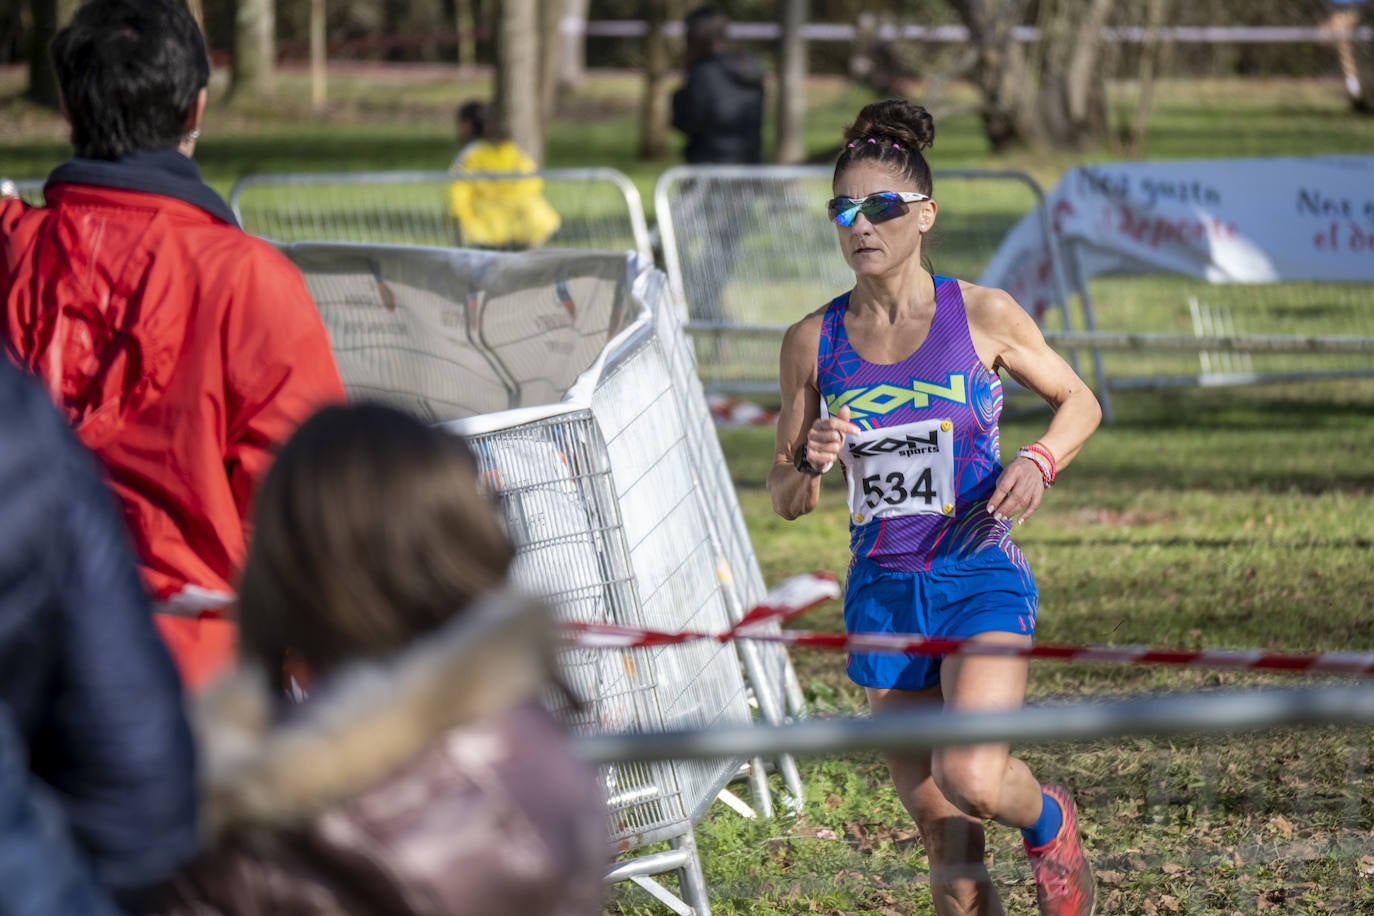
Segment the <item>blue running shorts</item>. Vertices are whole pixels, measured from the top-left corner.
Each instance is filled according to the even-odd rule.
[[[993,547],[960,560],[920,572],[885,570],[870,560],[858,558],[852,564],[845,589],[844,622],[848,633],[898,633],[934,637],[963,638],[986,632],[1006,632],[1033,635],[1039,594],[1029,568],[1014,563],[1001,549]],[[942,657],[882,653],[850,652],[846,672],[852,681],[866,687],[920,690],[938,685]]]

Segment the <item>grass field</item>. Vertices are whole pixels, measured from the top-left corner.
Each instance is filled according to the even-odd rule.
[[[1362,456],[1374,443],[1374,383],[1360,383],[1124,395],[1116,425],[1101,430],[1017,537],[1035,569],[1041,590],[1040,639],[1049,642],[1326,651],[1374,647],[1374,575],[1369,562],[1374,541],[1374,463]],[[1042,778],[1065,781],[1077,791],[1089,847],[1103,874],[1103,913],[1359,913],[1374,909],[1374,826],[1365,729],[1323,729],[1221,739],[1149,741],[1027,748],[1023,754]],[[921,848],[872,758],[857,756],[803,761],[809,803],[796,823],[748,824],[717,807],[700,833],[716,910],[722,912],[929,913]],[[815,516],[791,524],[772,517],[761,485],[772,442],[766,429],[721,432],[766,578],[772,581],[804,569],[842,570],[845,563],[843,497],[832,487]],[[1311,680],[1182,669],[1045,663],[1032,664],[1032,701],[1297,683]],[[860,712],[863,700],[829,654],[798,652],[792,658],[818,715]],[[993,869],[1013,912],[1032,912],[1034,899],[1013,830],[992,831]],[[1003,424],[1004,448],[1033,439],[1044,417],[1027,414]],[[840,628],[837,608],[826,608],[798,625],[828,630]]]
[[[1017,537],[1036,571],[1041,592],[1040,639],[1049,642],[1319,650],[1374,649],[1374,381],[1133,392],[1116,396],[1117,422],[1099,432]],[[1374,913],[1374,790],[1366,729],[1285,730],[1240,738],[1148,740],[1026,747],[1023,754],[1041,777],[1072,786],[1102,883],[1099,914]],[[801,817],[758,823],[714,805],[697,831],[715,913],[930,914],[924,852],[873,754],[801,759],[807,795]],[[452,151],[450,111],[461,99],[489,91],[489,74],[368,70],[334,75],[327,117],[308,112],[304,76],[286,72],[279,101],[270,106],[211,110],[197,157],[208,179],[223,192],[242,175],[265,172],[444,168]],[[1155,159],[1371,151],[1374,120],[1349,117],[1336,82],[1252,82],[1164,83],[1145,153]],[[766,581],[810,570],[843,571],[847,560],[843,498],[832,482],[817,513],[791,524],[772,515],[762,483],[771,455],[771,429],[722,430],[721,437]],[[673,162],[635,159],[637,85],[623,74],[599,74],[563,106],[549,128],[549,166],[611,166],[628,174],[649,203],[656,175]],[[1046,662],[1032,665],[1030,692],[1034,702],[1306,682],[1295,677]],[[0,176],[40,177],[65,156],[62,122],[15,99],[23,75],[0,72]],[[940,119],[935,166],[1020,168],[1049,187],[1065,167],[1113,153],[990,156],[971,111]],[[835,655],[797,651],[794,663],[815,715],[858,715],[863,702]],[[865,96],[839,81],[817,80],[811,90],[807,145],[822,155]],[[990,862],[1011,913],[1032,912],[1034,894],[1014,830],[990,831]],[[1180,292],[1163,284],[1094,290],[1143,323],[1178,305]],[[1008,450],[1035,438],[1046,416],[1023,398],[1012,398],[1001,438]],[[610,913],[663,913],[641,890],[622,884],[614,889]],[[839,630],[837,606],[808,614],[798,626]],[[1358,326],[1374,303],[1367,289],[1340,308]],[[967,91],[955,91],[951,104],[967,104]]]

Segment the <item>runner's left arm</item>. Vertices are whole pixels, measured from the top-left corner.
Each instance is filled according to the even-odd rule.
[[[1051,453],[1057,471],[1071,463],[1100,422],[1102,414],[1098,400],[1081,377],[1047,342],[1033,319],[1005,291],[971,286],[964,290],[971,324],[980,353],[992,353],[992,368],[1005,370],[1016,382],[1041,397],[1054,411],[1050,424],[1036,442]],[[1032,461],[1024,458],[1011,461],[1006,467],[989,502],[989,512],[1004,518],[1028,518],[1038,507],[1045,488],[1040,468]]]

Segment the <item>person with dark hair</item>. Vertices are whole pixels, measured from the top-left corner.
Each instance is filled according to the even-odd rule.
[[[84,913],[76,904],[86,900],[94,913],[106,894],[132,909],[197,852],[195,759],[176,671],[158,635],[124,527],[94,458],[82,447],[40,386],[6,361],[0,364],[0,501],[0,704],[21,748],[5,751],[0,769],[12,786],[16,757],[33,779],[26,798],[8,798],[0,833],[9,843],[0,853],[0,912],[21,912],[23,856],[39,854],[20,837],[31,817],[41,815],[48,848],[33,902],[69,883],[73,908],[51,912]],[[87,879],[102,888],[87,894]]]
[[[535,175],[537,164],[503,131],[490,105],[471,99],[459,108],[456,115],[457,136],[461,146],[450,167],[450,173],[457,178],[448,187],[448,208],[457,243],[465,247],[504,250],[521,250],[542,245],[560,228],[561,218],[543,195],[543,179]],[[472,173],[523,174],[530,173],[532,177],[479,180],[463,177]]]
[[[13,360],[39,377],[84,442],[97,453],[120,500],[137,549],[146,586],[168,611],[228,601],[244,553],[248,506],[273,449],[315,406],[344,398],[326,332],[298,271],[268,243],[243,233],[226,203],[204,182],[192,160],[206,105],[209,64],[201,31],[183,3],[172,0],[92,0],[81,5],[50,46],[76,156],[52,172],[45,186],[46,207],[32,207],[17,199],[0,200],[0,292],[4,305],[4,331]],[[189,686],[198,686],[232,658],[232,625],[196,610],[189,617],[161,613],[157,619]]]
[[[1039,595],[1025,557],[1011,540],[1013,525],[1031,518],[1060,469],[1069,464],[1101,421],[1098,402],[1081,378],[1049,347],[1031,317],[1005,292],[930,273],[921,257],[938,212],[926,150],[934,140],[934,121],[925,109],[897,99],[866,105],[845,132],[828,207],[842,254],[855,274],[854,288],[792,325],[783,339],[775,458],[767,481],[775,513],[792,520],[816,508],[822,478],[836,461],[843,465],[850,515],[851,562],[844,597],[845,628],[852,633],[893,632],[1020,647],[1032,643]],[[1020,828],[1031,860],[1042,915],[1086,916],[1093,910],[1096,883],[1080,846],[1074,808],[1065,788],[1042,785],[1004,743],[886,756],[897,792],[919,828],[929,857],[931,886],[937,914],[1002,912],[984,863],[984,820]],[[854,652],[846,671],[865,690],[875,715],[935,703],[957,711],[1006,710],[1024,702],[1028,660],[958,652],[940,658]],[[1001,371],[1045,400],[1054,411],[1045,433],[1004,466],[1000,459]]]
[[[764,70],[753,57],[731,48],[728,41],[729,20],[718,8],[709,5],[696,8],[684,18],[687,62],[685,82],[672,96],[672,125],[686,136],[685,158],[688,163],[760,164],[762,160],[762,132],[764,85]]]
[[[684,19],[686,68],[684,83],[672,95],[672,125],[686,136],[684,155],[688,165],[757,165],[762,163],[762,132],[765,74],[757,59],[730,46],[728,36],[729,20],[716,6],[706,5],[691,10]],[[706,178],[688,177],[682,181],[678,204],[673,214],[691,318],[712,324],[729,318],[723,297],[744,237],[755,223],[751,182],[731,181],[730,218],[716,221],[711,215],[721,202],[712,194],[713,182]]]
[[[264,913],[589,916],[601,913],[604,870],[610,857],[609,821],[596,776],[537,698],[555,683],[551,641],[555,630],[545,608],[504,587],[514,552],[492,503],[478,490],[478,465],[462,439],[387,407],[366,404],[325,409],[305,423],[283,447],[261,490],[240,597],[242,670],[201,697],[196,716],[203,741],[208,849],[179,878],[161,912],[199,916]]]

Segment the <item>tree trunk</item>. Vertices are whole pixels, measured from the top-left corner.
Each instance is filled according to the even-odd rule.
[[[496,108],[498,117],[516,144],[536,161],[543,163],[544,138],[540,113],[539,9],[537,0],[505,0],[499,6],[497,44]]]
[[[326,0],[311,0],[310,7],[309,38],[312,110],[318,113],[323,111],[327,104],[327,31]]]
[[[1165,69],[1172,43],[1161,39],[1159,33],[1169,20],[1171,11],[1174,4],[1173,0],[1148,0],[1146,14],[1147,37],[1141,48],[1137,72],[1137,89],[1136,102],[1129,121],[1122,129],[1122,153],[1128,157],[1137,158],[1142,155],[1154,101],[1154,91],[1157,74]]]
[[[667,153],[670,116],[666,84],[670,68],[667,41],[664,27],[669,15],[668,0],[644,0],[641,7],[647,27],[644,43],[644,79],[641,102],[640,145],[640,158],[648,160],[662,158]]]
[[[385,35],[407,38],[406,44],[392,47],[385,55],[390,60],[409,60],[438,61],[440,57],[437,33],[445,27],[446,19],[442,3],[437,0],[385,0],[382,6]]]
[[[801,32],[809,12],[809,0],[783,0],[781,20],[781,39],[779,73],[777,88],[777,144],[776,161],[783,164],[793,164],[803,161],[806,155],[804,132],[806,97],[806,80],[808,72],[807,46]]]
[[[538,57],[540,62],[539,73],[539,94],[541,121],[546,123],[554,116],[557,98],[563,46],[559,34],[560,25],[564,15],[564,0],[540,0],[540,26]]]
[[[28,95],[31,100],[55,110],[61,107],[60,89],[49,56],[49,45],[56,32],[69,21],[79,4],[79,0],[31,0],[32,24],[29,49],[29,82]]]
[[[454,11],[455,26],[457,33],[457,61],[460,66],[473,66],[477,64],[476,19],[473,0],[456,0]]]
[[[234,99],[257,99],[271,96],[275,90],[275,0],[235,0],[235,21],[229,94]]]
[[[980,111],[986,135],[994,152],[1025,144],[1032,133],[1026,122],[1026,70],[1024,58],[1013,36],[1013,29],[1024,22],[1029,0],[949,0],[968,31],[970,43],[974,50],[973,79],[980,91]]]
[[[1040,7],[1040,58],[1036,121],[1042,141],[1058,149],[1084,149],[1100,145],[1107,135],[1108,118],[1103,70],[1105,46],[1101,33],[1114,6],[1114,0],[1042,0]]]
[[[585,50],[586,46],[585,30],[590,6],[590,0],[564,0],[564,16],[570,26],[577,22],[583,31],[561,30],[559,34],[561,50],[558,84],[560,91],[569,92],[579,90],[585,78],[586,62]]]

